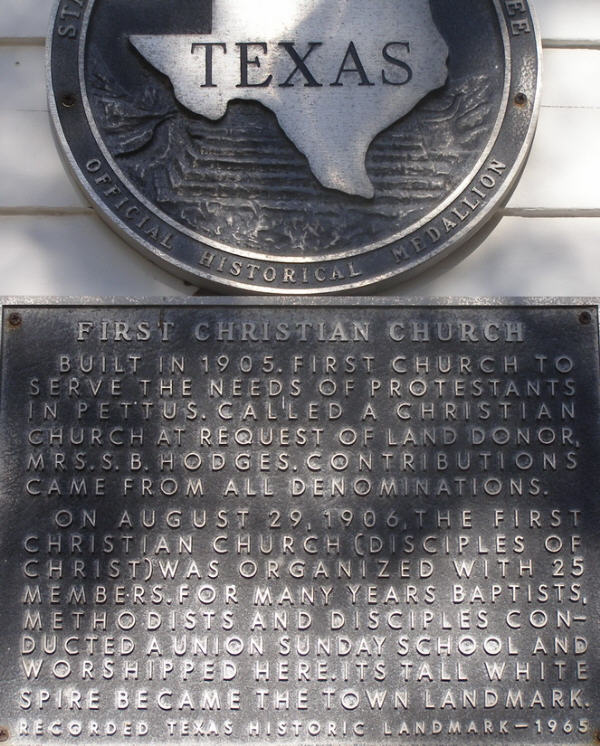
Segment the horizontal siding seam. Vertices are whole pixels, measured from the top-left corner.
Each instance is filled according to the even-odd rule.
[[[498,210],[498,215],[505,217],[546,218],[600,218],[600,208],[553,208],[531,207],[505,207]],[[95,212],[91,206],[69,207],[19,206],[0,207],[0,217],[17,217],[21,216],[36,217],[93,216]]]
[[[552,49],[585,49],[600,50],[600,39],[579,39],[557,38],[542,38],[542,44],[543,48]],[[0,36],[0,46],[44,46],[46,42],[45,37],[37,36]]]
[[[574,110],[591,111],[595,111],[600,109],[600,105],[565,105],[550,103],[542,103],[540,107],[544,109],[563,110]]]
[[[93,208],[84,206],[78,207],[55,207],[33,206],[9,206],[7,207],[0,207],[0,217],[18,217],[22,216],[33,217],[53,217],[76,216],[90,216],[94,214]]]
[[[46,42],[45,37],[0,37],[0,47],[13,46],[44,46]]]
[[[526,208],[515,208],[507,207],[500,210],[499,214],[504,217],[545,218],[600,218],[600,207],[596,208]]]
[[[546,49],[585,50],[600,50],[600,40],[598,39],[581,40],[569,39],[542,39],[542,47]]]

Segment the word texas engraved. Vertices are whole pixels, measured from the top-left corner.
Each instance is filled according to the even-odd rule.
[[[529,3],[504,0],[362,0],[168,0],[88,0],[69,14],[58,0],[48,53],[50,106],[59,140],[67,161],[92,204],[123,237],[151,259],[192,282],[223,290],[298,294],[351,291],[398,281],[423,269],[466,241],[505,201],[521,170],[533,138],[539,99],[539,41]]]

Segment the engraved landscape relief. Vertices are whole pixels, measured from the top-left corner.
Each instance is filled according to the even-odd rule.
[[[189,110],[213,120],[222,119],[231,100],[253,100],[272,110],[285,134],[307,158],[313,174],[323,186],[370,198],[375,192],[365,168],[365,154],[375,136],[410,111],[427,94],[443,85],[447,78],[448,49],[432,20],[429,0],[372,0],[365,9],[364,0],[343,0],[336,2],[317,0],[262,0],[259,12],[253,0],[215,0],[211,35],[132,35],[129,40],[146,60],[170,79],[176,99]]]
[[[307,159],[281,124],[278,105],[265,106],[258,100],[231,100],[223,93],[225,115],[216,121],[191,111],[179,102],[168,77],[162,76],[147,62],[142,68],[143,84],[134,90],[121,84],[102,60],[90,59],[89,96],[98,125],[120,167],[144,195],[177,222],[206,238],[240,249],[306,256],[353,249],[390,237],[424,215],[451,191],[462,177],[464,167],[477,158],[496,118],[498,93],[497,76],[487,71],[470,75],[451,75],[441,88],[446,72],[429,85],[436,88],[415,106],[412,100],[404,105],[410,112],[403,116],[401,86],[388,85],[398,119],[386,127],[387,119],[379,120],[375,131],[384,121],[384,129],[357,160],[364,158],[368,183],[352,176],[363,196],[342,191],[346,182],[343,178],[338,189],[326,188],[316,173],[315,158]],[[361,89],[360,59],[342,52],[333,68],[333,83],[340,74],[347,88]],[[316,66],[303,73],[296,70],[292,92],[321,94],[322,89],[311,90],[309,73],[319,83]],[[261,81],[273,72],[254,66],[248,73]],[[215,89],[198,87],[197,110],[202,110],[202,95]],[[444,43],[441,54],[444,72],[447,49]],[[348,166],[347,175],[356,170],[356,160]],[[206,62],[204,46],[199,60]],[[286,70],[295,69],[290,58]],[[253,49],[251,58],[263,50]],[[217,67],[210,82],[217,80]]]

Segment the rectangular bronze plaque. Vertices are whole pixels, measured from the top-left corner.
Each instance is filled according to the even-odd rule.
[[[464,744],[592,744],[600,728],[599,457],[600,430],[598,312],[594,302],[401,305],[393,300],[209,300],[161,304],[8,302],[3,305],[1,394],[0,741],[11,744],[124,743]]]

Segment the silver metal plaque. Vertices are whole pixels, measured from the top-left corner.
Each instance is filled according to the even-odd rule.
[[[424,268],[461,244],[493,215],[519,175],[532,140],[539,100],[539,40],[529,0],[327,0],[76,0],[57,0],[48,45],[48,80],[51,111],[60,146],[78,181],[102,216],[141,252],[190,281],[217,289],[294,294],[349,291],[396,281]]]
[[[600,436],[598,309],[595,302],[400,305],[389,301],[214,301],[77,304],[18,300],[2,305],[0,540],[1,633],[0,740],[12,744],[232,743],[363,744],[591,744],[600,728],[598,443]]]

